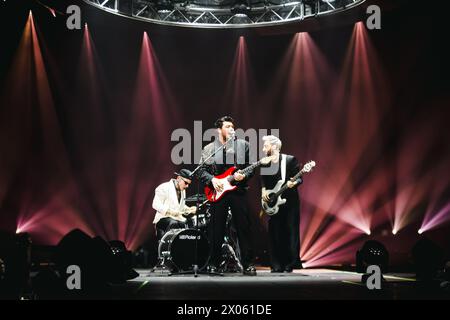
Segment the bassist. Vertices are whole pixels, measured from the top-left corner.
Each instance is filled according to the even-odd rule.
[[[276,215],[270,216],[268,224],[269,232],[269,247],[271,262],[271,272],[291,272],[295,268],[302,268],[300,257],[300,237],[299,233],[300,217],[300,204],[298,192],[296,187],[303,182],[300,177],[294,181],[288,179],[298,173],[300,169],[297,159],[291,155],[282,155],[280,152],[282,143],[278,137],[271,135],[263,137],[264,146],[263,151],[266,156],[274,156],[272,163],[278,168],[273,175],[264,175],[262,170],[261,180],[262,186],[262,201],[268,201],[268,194],[267,190],[273,189],[277,182],[283,178],[287,183],[288,188],[282,195],[286,199],[286,203],[280,206],[279,211]]]

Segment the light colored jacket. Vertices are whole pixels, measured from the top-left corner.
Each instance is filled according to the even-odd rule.
[[[157,211],[153,222],[154,224],[158,223],[160,219],[164,218],[169,217],[182,222],[184,222],[187,220],[181,215],[172,215],[167,211],[175,211],[177,212],[186,210],[188,208],[185,204],[186,193],[185,190],[181,191],[181,196],[179,202],[178,199],[176,189],[174,183],[174,178],[169,181],[161,184],[155,189],[155,194],[152,205],[153,209]]]

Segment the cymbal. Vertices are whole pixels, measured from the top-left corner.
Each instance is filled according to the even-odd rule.
[[[193,195],[185,199],[185,202],[195,202],[197,201],[197,197],[200,202],[202,202],[206,200],[206,195],[202,194],[197,194]]]

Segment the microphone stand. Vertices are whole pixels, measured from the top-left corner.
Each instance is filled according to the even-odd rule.
[[[193,274],[194,277],[198,277],[198,274],[202,274],[223,276],[223,273],[208,271],[204,271],[199,269],[198,262],[198,237],[195,238],[194,262],[193,269],[188,271],[169,273],[168,276],[177,275]],[[230,141],[235,140],[235,135],[233,134],[227,141],[218,148],[210,155],[198,164],[198,166],[191,172],[191,177],[194,177],[200,168],[210,159],[216,155],[219,151],[223,150]],[[197,181],[197,193],[195,219],[195,228],[198,232],[198,214],[200,206],[200,181]]]

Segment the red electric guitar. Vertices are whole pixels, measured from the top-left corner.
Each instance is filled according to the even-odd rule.
[[[222,191],[219,192],[214,189],[214,187],[206,186],[204,190],[207,198],[209,202],[214,202],[218,201],[227,193],[236,189],[237,187],[235,184],[234,173],[238,172],[247,176],[249,174],[255,169],[259,166],[269,164],[273,157],[265,157],[260,160],[241,170],[237,170],[235,166],[231,167],[221,174],[213,177],[221,181],[223,186]]]

